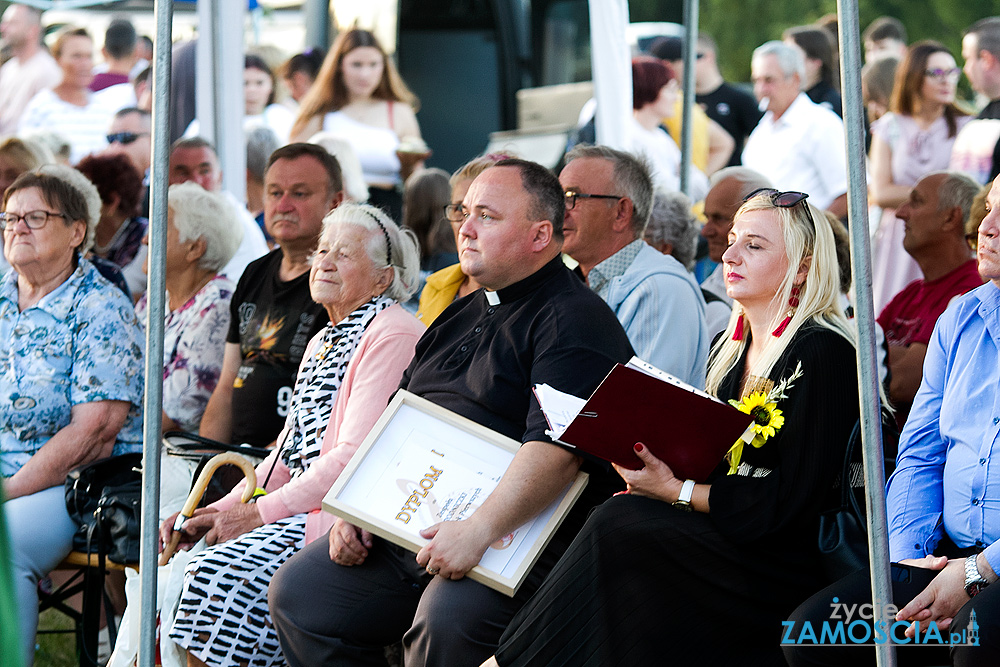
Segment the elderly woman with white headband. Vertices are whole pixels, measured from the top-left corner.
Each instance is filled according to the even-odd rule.
[[[286,423],[274,452],[256,469],[268,493],[253,504],[241,505],[242,482],[225,498],[198,512],[182,526],[182,542],[192,542],[205,536],[211,547],[195,556],[187,567],[179,609],[169,637],[188,650],[188,665],[279,665],[283,659],[267,606],[267,587],[277,567],[308,543],[327,534],[335,517],[321,511],[321,500],[385,408],[413,354],[414,346],[425,328],[398,304],[407,300],[415,290],[420,258],[414,233],[399,227],[379,209],[364,204],[344,204],[327,215],[310,273],[311,295],[329,312],[330,322],[310,343],[299,370]],[[164,542],[168,542],[176,515],[165,521],[160,531]]]

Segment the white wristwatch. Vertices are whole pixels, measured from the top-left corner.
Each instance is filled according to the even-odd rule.
[[[692,511],[693,509],[691,501],[696,483],[692,480],[689,479],[684,481],[678,499],[673,503],[673,506],[685,511]]]

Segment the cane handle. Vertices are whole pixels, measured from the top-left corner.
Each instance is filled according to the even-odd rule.
[[[254,497],[257,487],[257,477],[254,467],[246,457],[232,452],[227,452],[216,455],[204,466],[175,522],[169,543],[165,545],[159,560],[159,565],[165,565],[173,555],[176,550],[181,538],[180,528],[186,520],[192,516],[202,498],[213,475],[220,466],[229,464],[239,467],[246,477],[246,482],[240,502],[247,503]]]

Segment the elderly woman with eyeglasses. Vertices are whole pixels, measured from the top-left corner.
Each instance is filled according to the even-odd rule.
[[[759,430],[751,445],[739,440],[712,475],[700,482],[680,479],[639,442],[633,447],[645,466],[638,470],[618,469],[629,489],[598,507],[541,587],[507,628],[493,665],[598,665],[783,664],[779,644],[782,622],[798,603],[826,584],[817,545],[819,514],[840,501],[834,487],[859,410],[854,335],[840,304],[840,280],[833,233],[825,217],[807,203],[804,194],[769,191],[755,193],[737,212],[723,259],[727,289],[736,304],[725,333],[716,341],[708,367],[707,390],[721,399],[757,406],[756,419],[775,429],[772,435]],[[664,405],[663,428],[669,433],[671,422],[687,418]]]
[[[11,267],[0,283],[0,338],[5,346],[0,361],[0,465],[6,498],[3,509],[15,556],[13,567],[23,650],[29,665],[33,660],[38,603],[37,583],[72,550],[72,539],[77,527],[67,513],[63,485],[69,471],[94,459],[141,450],[143,378],[143,340],[129,299],[101,276],[85,256],[93,238],[98,215],[87,203],[98,196],[86,179],[70,168],[52,165],[20,175],[5,192],[0,222],[4,239],[4,254]]]
[[[398,385],[424,327],[400,306],[413,292],[419,267],[419,254],[414,234],[397,226],[384,212],[369,205],[343,204],[327,215],[309,276],[312,298],[326,308],[331,322],[311,340],[300,366],[286,422],[274,452],[257,467],[258,478],[268,493],[250,505],[239,504],[243,483],[223,499],[200,511],[182,526],[182,541],[191,542],[206,536],[210,548],[196,555],[188,565],[178,613],[168,636],[188,651],[188,665],[284,665],[267,606],[267,586],[278,567],[306,544],[327,534],[335,518],[321,509],[321,501],[382,412]],[[170,539],[176,514],[161,525],[163,543]],[[232,642],[234,628],[240,639]]]

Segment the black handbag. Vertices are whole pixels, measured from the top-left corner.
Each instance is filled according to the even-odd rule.
[[[107,558],[116,563],[125,565],[138,563],[140,547],[141,466],[142,454],[134,453],[101,459],[73,470],[68,475],[65,484],[65,496],[69,515],[79,526],[72,540],[74,550]]]
[[[859,419],[854,425],[845,454],[840,480],[840,506],[821,514],[818,543],[822,564],[829,580],[836,581],[854,572],[868,567],[868,542],[866,513],[858,500],[855,489],[864,487],[863,474],[858,483],[853,472],[860,469],[854,459],[855,452],[860,451],[861,433]]]

